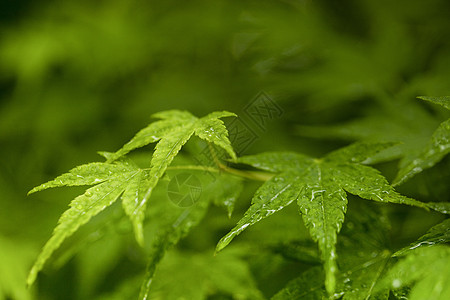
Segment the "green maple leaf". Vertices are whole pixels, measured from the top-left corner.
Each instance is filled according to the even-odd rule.
[[[315,159],[301,154],[276,152],[243,157],[238,161],[266,171],[277,173],[274,177],[264,183],[256,192],[252,200],[252,204],[243,217],[231,231],[218,242],[217,252],[228,245],[232,239],[248,227],[291,204],[293,201],[297,201],[304,222],[309,230],[313,240],[318,243],[326,275],[325,285],[328,292],[333,295],[335,289],[336,257],[336,249],[337,235],[341,228],[347,207],[347,197],[346,192],[371,200],[388,203],[396,203],[428,208],[427,204],[408,198],[397,193],[382,175],[375,169],[361,164],[367,159],[382,150],[392,146],[392,143],[359,143],[335,151],[320,159]]]
[[[144,196],[149,186],[148,171],[139,168],[132,164],[124,162],[116,162],[112,164],[106,163],[92,163],[79,166],[62,175],[51,181],[41,185],[31,190],[30,193],[32,193],[50,188],[64,186],[71,186],[94,185],[83,194],[75,198],[70,204],[70,208],[64,212],[60,218],[51,238],[45,245],[38,257],[30,272],[27,282],[31,285],[47,260],[66,238],[73,234],[79,227],[87,223],[90,219],[115,202],[121,195],[123,206],[125,211],[130,217],[133,213],[132,209],[135,202],[140,202]]]
[[[433,166],[441,160],[450,152],[450,119],[449,119],[441,123],[423,149],[415,156],[408,159],[401,167],[393,183],[395,185],[399,185],[416,174],[424,170]],[[441,105],[450,110],[450,96],[445,97],[418,97],[421,99]]]
[[[171,110],[154,114],[153,117],[162,119],[151,124],[137,133],[131,140],[115,153],[108,156],[108,162],[113,161],[133,150],[151,143],[158,141],[150,165],[149,181],[146,195],[139,202],[135,202],[130,215],[135,225],[136,235],[138,240],[143,240],[141,225],[144,219],[146,204],[150,196],[152,191],[170,164],[183,146],[190,138],[194,134],[207,141],[213,143],[222,148],[228,153],[233,160],[236,160],[236,155],[228,138],[228,133],[224,123],[218,118],[236,116],[235,114],[226,111],[220,112],[213,112],[202,118],[198,118],[185,111]]]
[[[124,210],[133,224],[137,242],[143,245],[143,226],[146,204],[153,190],[180,149],[194,133],[200,137],[225,149],[233,159],[237,158],[231,146],[226,128],[219,118],[235,115],[228,112],[214,112],[202,118],[197,118],[188,112],[173,110],[159,113],[153,116],[163,119],[153,123],[139,132],[134,138],[115,153],[100,153],[107,159],[107,163],[92,163],[79,166],[49,182],[32,189],[31,193],[54,187],[69,186],[96,185],[94,187],[87,189],[85,193],[77,197],[70,203],[70,207],[60,218],[51,238],[43,248],[30,272],[27,282],[31,285],[47,260],[66,238],[73,234],[77,229],[114,202],[121,196]],[[132,164],[117,160],[132,150],[158,140],[151,162],[150,170],[139,168]]]
[[[233,116],[237,116],[233,113],[225,111],[211,113],[202,118],[198,118],[186,111],[170,110],[153,114],[152,117],[162,119],[148,125],[147,127],[141,130],[127,143],[120,149],[108,157],[108,162],[116,160],[122,156],[133,150],[147,145],[159,141],[155,150],[161,152],[154,156],[158,156],[155,162],[152,161],[152,165],[164,158],[163,155],[166,154],[168,158],[177,153],[182,146],[194,133],[201,138],[222,148],[236,161],[236,155],[230,143],[227,130],[220,118]],[[167,148],[168,144],[172,147]]]
[[[420,247],[411,251],[402,259],[388,271],[384,278],[380,281],[376,287],[376,291],[389,290],[394,290],[412,286],[408,299],[415,300],[429,299],[438,300],[450,299],[450,267],[450,247],[441,245],[429,247]]]

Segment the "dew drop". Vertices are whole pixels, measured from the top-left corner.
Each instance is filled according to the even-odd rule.
[[[397,279],[394,279],[392,283],[392,287],[396,289],[397,288],[401,287],[402,283],[400,279],[396,278]]]
[[[92,192],[88,191],[87,191],[83,194],[87,197],[91,197],[93,195]]]

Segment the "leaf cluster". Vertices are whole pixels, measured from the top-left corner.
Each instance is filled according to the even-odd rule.
[[[375,297],[387,299],[390,289],[411,288],[411,299],[416,299],[430,288],[439,300],[448,292],[442,289],[446,279],[430,267],[430,274],[410,276],[411,270],[423,267],[428,259],[436,258],[437,266],[445,263],[448,258],[447,246],[433,246],[447,241],[448,221],[433,228],[412,247],[393,254],[383,246],[383,237],[375,244],[369,243],[360,256],[354,256],[355,236],[360,236],[359,242],[369,241],[381,231],[385,237],[389,222],[376,220],[383,215],[370,212],[361,204],[362,211],[349,223],[344,223],[348,205],[348,194],[382,203],[392,203],[449,213],[449,203],[421,202],[399,194],[378,170],[368,165],[373,157],[395,146],[393,142],[361,142],[333,151],[321,158],[313,158],[296,152],[270,152],[237,158],[229,140],[227,129],[219,118],[236,116],[228,112],[215,112],[199,119],[186,111],[172,110],[154,114],[159,119],[140,131],[120,149],[113,153],[101,152],[106,162],[81,165],[58,177],[31,190],[32,193],[53,187],[93,185],[70,203],[70,207],[60,218],[51,238],[43,248],[28,277],[29,286],[34,282],[38,273],[61,244],[81,227],[120,198],[124,212],[131,222],[137,243],[144,248],[144,222],[148,203],[154,202],[150,209],[155,230],[149,247],[147,268],[138,299],[149,299],[158,289],[153,283],[156,274],[164,275],[163,267],[157,272],[166,252],[182,241],[204,218],[211,203],[224,207],[230,217],[242,187],[242,178],[264,181],[252,198],[251,205],[233,229],[219,240],[216,247],[217,261],[204,255],[189,259],[190,265],[182,268],[187,271],[191,267],[198,268],[192,283],[204,282],[192,290],[192,299],[201,299],[212,290],[239,295],[244,299],[254,299],[264,297],[255,287],[247,267],[238,261],[233,265],[231,257],[221,266],[221,251],[238,235],[248,228],[295,202],[311,239],[317,244],[320,255],[316,255],[316,261],[323,264],[323,268],[313,267],[287,285],[274,299],[286,297],[343,297],[348,300]],[[184,209],[168,206],[161,197],[152,198],[152,193],[169,170],[187,170],[216,173],[206,198]],[[177,164],[169,167],[181,149],[194,134],[208,143],[215,166]],[[449,131],[444,127],[432,136],[429,148],[440,152],[428,158],[426,166],[430,167],[448,152]],[[129,152],[156,142],[149,168],[141,168],[126,157]],[[401,183],[420,171],[416,165],[399,171]],[[164,297],[174,299],[191,290],[179,285]],[[231,166],[219,158],[215,147],[223,149],[237,166]],[[168,259],[167,268],[181,268],[186,257]],[[448,106],[448,98],[427,98],[425,99]],[[392,257],[405,254],[407,258],[394,265]],[[247,165],[261,171],[242,170],[239,165]],[[226,283],[235,272],[243,277]],[[429,250],[414,250],[424,245],[433,245]],[[341,239],[339,234],[344,224],[348,224]],[[428,147],[422,156],[430,153]],[[190,275],[179,272],[181,277]],[[424,280],[412,286],[420,278]],[[346,241],[345,232],[350,239]]]

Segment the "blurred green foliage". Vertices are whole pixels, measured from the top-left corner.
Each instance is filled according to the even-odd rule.
[[[98,159],[96,150],[114,151],[148,123],[150,114],[167,109],[184,109],[201,116],[216,110],[228,110],[240,115],[259,91],[266,91],[284,110],[282,117],[270,121],[263,130],[255,126],[256,141],[246,150],[247,154],[271,150],[294,150],[318,157],[354,139],[388,139],[404,143],[392,157],[403,157],[421,149],[438,125],[450,116],[447,110],[413,99],[419,95],[450,95],[450,2],[443,0],[415,1],[327,0],[161,1],[28,1],[2,1],[0,10],[0,299],[92,299],[111,293],[122,285],[144,272],[146,253],[134,243],[128,223],[124,222],[119,208],[110,208],[108,217],[97,218],[70,242],[33,288],[25,289],[26,274],[68,203],[80,190],[56,190],[25,197],[28,190],[78,165]],[[298,235],[279,228],[291,228],[292,219],[275,217],[248,231],[248,240],[261,242],[261,249],[250,249],[245,260],[239,251],[228,254],[231,265],[215,262],[225,273],[254,274],[248,285],[258,287],[266,298],[275,294],[291,279],[298,276],[298,270],[309,266],[278,253],[265,243],[308,239],[304,228],[297,224]],[[211,208],[201,225],[190,234],[167,259],[160,272],[170,272],[175,263],[195,269],[198,264],[212,266],[208,256],[221,236],[234,225],[247,206],[255,185],[243,190],[231,220],[221,211]],[[450,162],[448,158],[398,188],[404,194],[425,201],[449,201]],[[411,209],[392,207],[388,211],[392,224],[392,249],[407,245],[441,220],[441,216]],[[229,299],[233,288],[243,297],[249,290],[240,291],[242,282],[225,282],[219,275],[198,288],[213,299]],[[358,134],[327,134],[332,140],[315,139],[327,136],[316,131],[335,124],[351,124]],[[392,180],[398,169],[396,162],[377,166]],[[103,248],[112,249],[101,255],[101,263],[92,260],[92,254]],[[164,296],[164,282],[159,282]],[[196,279],[205,275],[198,271]]]

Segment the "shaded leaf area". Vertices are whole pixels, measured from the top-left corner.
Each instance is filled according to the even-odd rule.
[[[408,246],[395,252],[393,256],[401,256],[407,254],[412,250],[422,247],[428,247],[444,243],[450,243],[450,219],[447,219],[442,222],[436,225],[429,229],[427,233]]]
[[[404,157],[400,163],[401,166],[412,160],[427,142],[434,129],[439,126],[439,122],[414,101],[405,101],[401,102],[394,102],[379,106],[374,106],[367,110],[363,116],[359,116],[355,119],[332,125],[306,126],[296,126],[296,132],[300,135],[314,138],[340,140],[338,139],[353,141],[361,140],[366,141],[386,141],[399,143],[397,146],[387,150],[372,158],[373,162],[385,161],[397,158]],[[420,118],[421,122],[417,122]]]
[[[139,299],[148,299],[150,293],[153,288],[152,284],[157,266],[168,250],[178,243],[183,237],[185,237],[192,227],[197,225],[203,217],[208,207],[208,201],[204,200],[196,203],[194,206],[187,208],[179,213],[177,217],[175,213],[176,218],[174,222],[168,226],[164,226],[161,230],[158,231],[151,245],[145,277],[142,284]]]
[[[114,270],[124,261],[130,259],[130,250],[133,250],[135,257],[139,251],[140,247],[135,243],[135,239],[131,236],[133,228],[119,203],[115,203],[101,214],[96,216],[88,223],[79,228],[74,234],[66,239],[46,263],[44,270],[45,276],[59,276],[61,269],[69,267],[75,262],[77,264],[76,277],[82,279],[77,284],[76,299],[91,299],[103,289],[105,284],[123,277],[123,274],[119,274]],[[38,286],[42,283],[40,280]]]
[[[325,278],[325,276],[322,268],[318,267],[314,267],[306,271],[299,277],[289,282],[286,287],[271,298],[272,300],[295,299],[304,299],[311,300],[322,299],[326,299],[326,294],[323,283]]]
[[[380,110],[374,109],[369,110],[367,116],[340,124],[325,126],[298,126],[297,131],[300,135],[317,138],[333,139],[356,140],[389,141],[400,142],[398,146],[383,152],[371,159],[374,163],[402,157],[399,165],[400,169],[392,184],[399,185],[418,173],[433,166],[450,152],[450,120],[445,121],[439,124],[436,117],[426,111],[416,103],[406,101],[405,103],[392,103],[383,105]],[[449,104],[447,97],[423,97],[422,99],[437,103],[445,107]]]
[[[438,128],[434,132],[431,138],[416,156],[407,160],[402,164],[394,181],[395,186],[404,182],[416,174],[421,172],[425,169],[432,167],[446,156],[450,151],[450,118],[440,124]],[[443,106],[448,109],[450,109],[450,97],[422,97],[420,98]]]
[[[91,241],[82,248],[77,249],[76,258],[78,265],[78,275],[82,280],[78,287],[77,293],[80,299],[90,299],[97,294],[99,289],[105,282],[109,282],[110,278],[114,274],[114,270],[122,259],[127,258],[126,254],[127,247],[130,247],[131,242],[125,238],[123,233],[120,233],[120,225],[116,228],[107,228],[103,234],[95,231],[92,235],[98,239]]]
[[[428,208],[428,204],[417,201],[398,194],[378,171],[361,163],[385,149],[393,145],[389,143],[357,143],[330,153],[322,159],[314,159],[297,153],[267,153],[251,156],[242,157],[238,161],[257,168],[277,173],[273,178],[265,182],[256,192],[252,200],[252,205],[233,229],[218,242],[217,251],[221,250],[229,244],[233,238],[250,226],[269,216],[295,201],[297,201],[303,220],[313,239],[318,243],[324,265],[327,291],[334,295],[336,284],[336,249],[337,235],[341,228],[347,207],[347,201],[346,192],[356,195],[362,198],[379,202],[404,204]]]
[[[176,206],[168,198],[167,190],[170,183],[164,182],[156,199],[159,199],[156,204],[157,208],[150,211],[150,215],[148,217],[150,221],[148,235],[152,237],[149,241],[148,261],[146,273],[142,283],[139,299],[150,299],[152,293],[154,288],[153,282],[158,278],[158,265],[164,258],[167,252],[171,249],[182,239],[204,218],[209,206],[217,200],[218,194],[224,196],[229,193],[228,189],[231,189],[231,196],[228,200],[234,203],[239,194],[237,187],[241,185],[241,180],[235,180],[228,175],[214,174],[213,178],[210,174],[203,171],[198,171],[191,173],[198,178],[201,185],[201,191],[199,199],[191,206],[185,208]],[[176,176],[183,173],[184,171],[178,172],[170,171],[171,180],[175,180]],[[165,202],[160,200],[165,198]],[[228,209],[230,207],[224,206]]]
[[[374,287],[391,264],[390,259],[390,252],[386,241],[390,226],[387,219],[378,207],[364,203],[351,203],[348,214],[338,241],[337,247],[339,272],[336,278],[336,292],[329,297],[324,286],[325,272],[319,267],[314,267],[306,271],[299,277],[289,282],[287,286],[277,293],[272,299],[318,299],[388,299],[389,292],[375,292]],[[298,259],[302,259],[300,254]],[[305,251],[301,250],[299,254]]]
[[[137,294],[139,293],[139,289],[142,279],[142,274],[129,278],[123,281],[118,285],[114,286],[113,290],[107,293],[104,293],[92,299],[99,300],[116,300],[131,299],[135,299]]]
[[[257,288],[249,269],[245,257],[246,253],[238,249],[229,249],[232,251],[226,251],[222,254],[214,257],[213,252],[197,253],[186,253],[172,252],[168,254],[158,269],[153,287],[146,299],[192,299],[196,300],[207,299],[212,296],[218,296],[229,297],[233,299],[265,299]]]
[[[221,297],[236,299],[264,299],[257,287],[246,261],[246,257],[247,253],[242,249],[237,248],[233,249],[226,251],[221,256],[214,256],[212,252],[189,252],[181,253],[178,251],[170,251],[162,261],[157,271],[151,290],[145,299],[166,299],[170,300],[187,299],[200,300]],[[138,291],[141,279],[141,276],[136,276],[124,281],[112,291],[94,299],[133,299]]]
[[[227,212],[229,218],[232,215],[236,202],[242,191],[244,187],[243,183],[241,178],[228,175],[221,175],[219,179],[214,180],[208,188],[211,192],[212,199],[215,205],[224,208]]]
[[[410,251],[393,266],[376,286],[375,290],[380,291],[401,289],[405,287],[412,287],[408,295],[408,299],[414,300],[425,299],[431,299],[442,300],[450,298],[450,286],[448,283],[450,280],[450,270],[448,267],[450,263],[450,247],[442,245],[437,245],[429,247],[420,247]]]
[[[381,277],[391,265],[391,253],[389,245],[389,232],[391,228],[390,223],[387,216],[379,206],[375,204],[355,203],[351,207],[342,231],[339,237],[337,252],[339,256],[338,263],[340,274],[338,278],[338,294],[342,292],[344,300],[370,299],[388,299],[389,293],[383,292],[377,292],[373,289]]]

